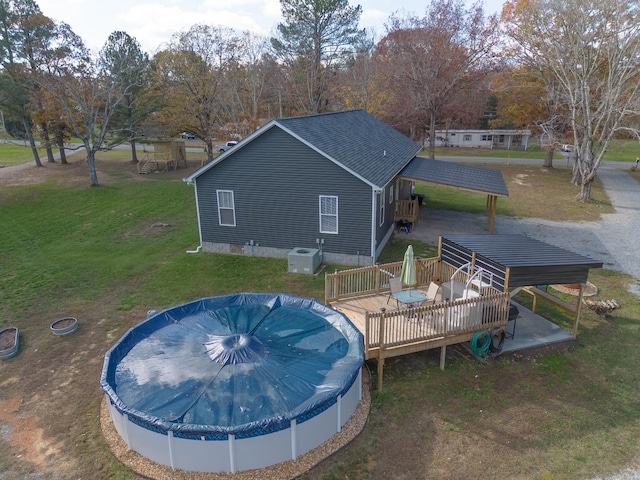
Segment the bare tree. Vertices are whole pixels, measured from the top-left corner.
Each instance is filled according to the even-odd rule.
[[[108,124],[118,106],[131,86],[120,83],[120,78],[109,69],[109,62],[93,59],[82,41],[65,23],[58,25],[57,43],[44,53],[47,57],[42,59],[43,70],[35,73],[38,83],[57,103],[63,111],[74,133],[82,142],[87,155],[87,163],[89,170],[91,186],[99,186],[95,162],[95,154],[102,148],[108,129]]]
[[[573,183],[581,187],[577,199],[581,201],[590,201],[592,183],[610,143],[618,132],[626,131],[640,137],[640,129],[628,120],[637,118],[640,107],[639,57],[640,53],[640,7],[637,2],[622,0],[514,0],[504,5],[503,16],[507,33],[512,40],[514,57],[522,64],[529,66],[552,78],[556,97],[562,109],[566,111],[567,121],[573,132],[575,150],[574,157]]]
[[[435,152],[435,129],[444,122],[447,110],[453,115],[461,116],[462,110],[470,106],[468,100],[476,95],[469,95],[469,91],[480,91],[485,88],[485,80],[493,64],[498,38],[496,34],[497,19],[493,16],[485,18],[483,7],[478,3],[466,10],[461,0],[437,0],[430,4],[424,18],[412,17],[403,19],[392,16],[388,34],[379,44],[378,51],[380,63],[396,88],[395,107],[391,109],[396,115],[389,120],[396,125],[406,123],[429,133],[430,155],[433,159]]]

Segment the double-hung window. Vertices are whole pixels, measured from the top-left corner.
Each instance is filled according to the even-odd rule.
[[[217,190],[217,198],[218,208],[219,224],[222,226],[236,226],[234,196],[234,192],[230,190]]]
[[[319,198],[319,205],[320,233],[325,233],[338,234],[338,196],[325,196],[321,195]]]
[[[380,213],[379,219],[379,223],[381,227],[384,223],[385,219],[385,195],[386,191],[384,187],[380,192],[380,196],[379,215]]]

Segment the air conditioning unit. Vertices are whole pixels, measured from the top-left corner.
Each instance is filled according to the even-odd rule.
[[[321,263],[321,257],[320,250],[300,247],[296,247],[288,253],[288,269],[289,273],[298,273],[313,274],[317,270]]]

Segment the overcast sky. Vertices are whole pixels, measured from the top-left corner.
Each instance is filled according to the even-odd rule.
[[[91,50],[99,50],[113,31],[121,30],[136,38],[144,50],[152,54],[176,32],[183,31],[198,23],[231,27],[241,31],[247,30],[257,34],[270,35],[280,20],[280,0],[167,0],[154,2],[147,0],[36,0],[45,15],[55,20],[69,24]],[[428,3],[414,0],[350,0],[351,5],[361,4],[363,10],[360,27],[373,28],[380,37],[385,31],[384,24],[392,13],[399,11],[423,15]],[[485,0],[485,13],[499,13],[504,0]]]

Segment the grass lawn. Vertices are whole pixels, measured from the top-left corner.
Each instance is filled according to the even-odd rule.
[[[4,167],[23,163],[33,161],[33,157],[31,149],[27,144],[15,142],[17,143],[6,143],[0,144],[0,166]],[[38,151],[42,162],[46,162],[46,150],[39,147]]]
[[[538,166],[520,165],[503,165],[487,164],[483,167],[500,169],[509,191],[509,198],[500,198],[497,203],[497,215],[539,218],[560,221],[586,221],[599,219],[601,214],[614,212],[599,179],[596,176],[592,189],[592,201],[588,203],[580,203],[573,200],[580,191],[580,188],[571,184],[571,168],[561,166],[550,169],[544,169]],[[483,214],[487,203],[485,195],[434,185],[417,183],[415,191],[425,195],[425,202],[431,208],[469,212]]]
[[[15,324],[22,334],[19,355],[0,362],[0,478],[7,480],[30,478],[139,478],[114,458],[101,434],[97,416],[103,395],[98,385],[104,353],[127,329],[145,319],[148,309],[162,309],[203,297],[243,291],[280,292],[324,299],[324,277],[288,274],[286,260],[209,254],[187,254],[199,243],[193,189],[180,180],[194,169],[141,176],[120,152],[97,155],[100,188],[88,188],[88,173],[80,155],[70,159],[72,166],[48,165],[35,173],[44,177],[37,183],[0,187],[0,328]],[[435,478],[440,479],[480,478],[585,479],[616,472],[640,459],[640,370],[632,367],[640,362],[640,305],[625,287],[636,280],[612,271],[593,271],[590,280],[599,287],[601,298],[616,298],[624,307],[605,320],[586,312],[579,332],[580,346],[567,354],[530,358],[513,357],[480,364],[453,348],[445,372],[438,369],[438,352],[425,352],[389,360],[385,367],[385,392],[375,392],[372,412],[366,430],[348,446],[304,476],[309,479]],[[523,166],[503,167],[512,196],[504,202],[504,214],[558,219],[593,218],[611,208],[599,185],[595,185],[593,205],[569,205],[573,194],[561,168],[550,172]],[[57,338],[48,331],[51,321],[66,316],[77,316],[81,327],[72,335]],[[447,210],[464,203],[470,211],[484,210],[484,199],[461,197],[459,191],[438,205]],[[406,240],[391,241],[379,261],[401,260]],[[435,247],[413,242],[417,255],[428,255]],[[563,322],[562,312],[548,311],[548,315]],[[200,161],[191,156],[192,166]]]

